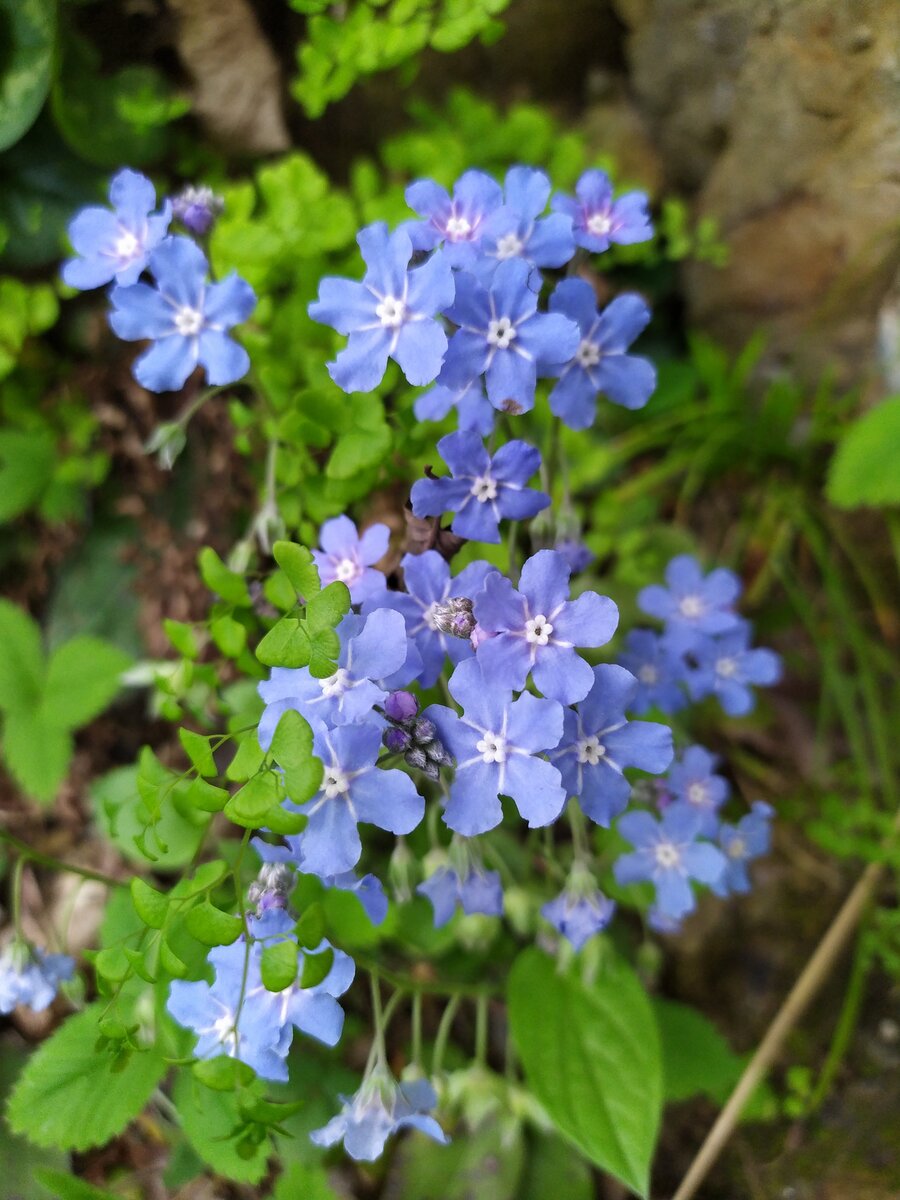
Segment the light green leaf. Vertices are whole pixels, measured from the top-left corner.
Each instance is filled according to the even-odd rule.
[[[148,927],[159,930],[164,927],[168,913],[170,898],[153,888],[140,878],[134,877],[131,881],[130,888],[135,910]]]
[[[270,751],[275,760],[284,771],[285,787],[290,798],[297,804],[303,803],[313,797],[320,787],[323,773],[322,761],[313,755],[313,733],[308,723],[296,710],[288,710],[281,716],[272,739]]]
[[[297,978],[298,966],[298,945],[292,940],[284,940],[263,947],[261,959],[261,975],[263,983],[268,991],[279,992],[293,984]]]
[[[309,665],[311,649],[310,641],[305,622],[296,617],[286,616],[279,620],[262,639],[256,649],[256,656],[263,665],[295,668]]]
[[[244,578],[228,568],[212,547],[204,547],[199,553],[198,562],[202,578],[207,587],[228,602],[239,607],[250,607],[252,603]]]
[[[68,1020],[31,1057],[14,1090],[7,1109],[7,1119],[13,1131],[27,1136],[34,1144],[78,1151],[106,1143],[140,1112],[168,1069],[161,1053],[154,1049],[121,1053],[98,1047],[99,1023],[108,1005],[101,1000]]]
[[[179,1073],[174,1087],[173,1097],[185,1135],[195,1151],[217,1174],[239,1182],[258,1183],[266,1173],[268,1159],[272,1151],[271,1141],[265,1137],[257,1147],[241,1147],[250,1149],[250,1156],[244,1157],[238,1153],[235,1131],[241,1120],[236,1097],[233,1091],[209,1089],[198,1082],[190,1070]]]
[[[210,746],[210,738],[184,728],[178,728],[179,739],[192,764],[202,777],[214,777],[218,774]]]
[[[192,1067],[193,1075],[209,1088],[215,1091],[235,1091],[238,1087],[245,1086],[252,1082],[255,1076],[252,1068],[239,1060],[224,1056],[214,1058],[197,1060]]]
[[[120,1200],[115,1194],[95,1187],[84,1180],[58,1170],[44,1168],[36,1171],[36,1178],[50,1190],[55,1200]]]
[[[608,948],[591,983],[581,978],[581,960],[577,959],[561,974],[554,959],[532,947],[519,954],[508,980],[509,1015],[512,1033],[532,1091],[560,1131],[590,1160],[645,1198],[649,1192],[649,1170],[656,1139],[662,1103],[662,1068],[658,1034],[649,1000],[632,970]]]
[[[292,1163],[278,1179],[271,1200],[297,1200],[301,1197],[305,1200],[338,1200],[337,1195],[330,1186],[324,1168],[302,1163]]]
[[[350,608],[351,603],[349,589],[342,581],[334,581],[308,600],[306,610],[306,619],[311,632],[335,629]]]
[[[246,828],[257,828],[264,824],[264,820],[270,809],[278,805],[283,796],[280,778],[274,771],[265,771],[252,778],[230,798],[224,809],[225,816],[234,823]]]
[[[208,946],[229,945],[236,941],[243,931],[243,923],[239,917],[224,912],[205,901],[188,911],[185,921],[188,931],[199,941]]]
[[[7,766],[26,794],[43,803],[49,803],[54,799],[60,785],[66,776],[73,751],[72,737],[67,731],[47,722],[39,710],[31,711],[8,711],[4,721],[2,735],[2,747]]]
[[[86,724],[105,709],[120,689],[122,673],[131,665],[131,659],[116,647],[95,637],[85,635],[76,637],[60,646],[50,657],[41,709],[46,721],[62,729],[75,729]]]
[[[306,953],[304,957],[300,985],[304,988],[311,988],[322,982],[330,972],[334,961],[334,950],[329,947],[317,954]]]
[[[212,620],[210,624],[210,634],[217,648],[228,658],[237,658],[245,648],[247,639],[247,631],[243,624],[227,613],[219,616]]]
[[[163,775],[153,796],[159,807],[154,829],[161,846],[154,840],[154,854],[152,859],[142,852],[135,840],[144,830],[145,826],[139,812],[138,767],[132,765],[112,770],[92,783],[90,789],[93,810],[99,826],[103,832],[131,862],[145,865],[152,860],[157,870],[170,869],[185,865],[193,859],[206,827],[207,821],[191,820],[183,813],[175,790],[168,787],[170,776]],[[185,800],[194,810],[219,811],[228,797],[224,789],[216,789],[201,779],[190,784]],[[207,808],[207,791],[222,793],[217,809]],[[196,791],[203,788],[204,804],[199,804]],[[148,787],[146,776],[142,786]]]
[[[222,810],[229,799],[229,792],[224,788],[213,785],[204,779],[198,778],[192,782],[185,796],[186,802],[193,807],[204,812],[214,813]]]
[[[0,28],[4,34],[3,58],[0,64],[0,151],[15,143],[36,119],[50,86],[56,30],[56,6],[53,0],[0,0]]]
[[[841,440],[830,467],[826,493],[832,503],[843,508],[866,506],[884,507],[900,505],[900,470],[898,466],[898,449],[900,445],[900,395],[887,399],[855,421]]]
[[[191,624],[167,618],[163,622],[163,627],[166,635],[173,646],[183,657],[190,659],[196,659],[199,653],[199,646],[194,628]]]
[[[44,431],[25,432],[5,429],[0,432],[0,521],[8,521],[22,513],[36,503],[51,481],[56,463],[56,440]],[[3,352],[2,340],[0,336],[0,356]]]
[[[307,599],[321,590],[319,574],[311,552],[307,547],[285,541],[276,541],[273,547],[273,555],[276,561],[299,595]]]
[[[6,599],[0,598],[0,645],[4,649],[0,657],[0,710],[12,711],[32,708],[38,701],[43,687],[44,663],[40,629],[27,613]]]

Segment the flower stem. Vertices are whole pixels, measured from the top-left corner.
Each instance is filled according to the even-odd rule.
[[[441,1070],[445,1051],[451,1028],[461,1000],[461,995],[458,993],[450,997],[441,1019],[435,1041],[432,1065],[432,1074],[437,1075]]]
[[[20,861],[26,860],[51,869],[64,871],[86,879],[97,881],[113,887],[128,888],[128,883],[100,872],[70,864],[36,850],[29,846],[14,835],[4,830],[0,830],[0,838],[15,851]]]

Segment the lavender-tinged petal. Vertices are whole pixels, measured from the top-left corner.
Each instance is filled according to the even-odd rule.
[[[400,366],[407,381],[414,386],[422,386],[433,382],[440,373],[448,343],[445,332],[436,321],[427,320],[404,324],[401,328],[391,355]]]
[[[160,291],[179,305],[202,310],[208,269],[206,258],[197,245],[189,238],[177,236],[164,239],[149,255],[150,270],[156,278]]]
[[[497,764],[487,764],[479,761],[462,769],[458,768],[442,818],[450,829],[470,837],[486,832],[500,823],[502,819],[502,807],[499,800],[498,769]]]
[[[408,834],[418,826],[424,814],[424,799],[419,794],[411,778],[402,771],[395,769],[387,770],[373,769],[354,779],[351,784],[350,797],[358,819],[398,835]]]
[[[407,267],[412,255],[412,245],[407,233],[399,229],[391,235],[385,222],[376,222],[359,231],[357,241],[367,268],[364,281],[382,294],[398,298],[402,296],[405,288]]]
[[[303,833],[302,845],[305,870],[309,873],[328,876],[341,873],[354,867],[358,861],[362,850],[360,838],[356,823],[347,803],[339,798],[324,800],[309,816],[308,823]]]
[[[208,384],[215,386],[220,386],[235,382],[242,378],[250,368],[250,358],[243,346],[225,334],[216,330],[206,329],[200,333],[198,347],[198,361],[206,371]]]
[[[538,652],[532,673],[535,684],[543,695],[562,704],[571,704],[580,701],[588,694],[593,682],[593,675],[590,665],[570,647],[561,647],[552,643]]]
[[[233,271],[226,278],[219,282],[210,284],[206,290],[204,306],[204,316],[208,324],[227,328],[248,319],[256,305],[256,296],[251,286]]]
[[[136,360],[133,366],[133,375],[141,385],[151,391],[159,392],[180,390],[197,365],[199,346],[197,340],[171,335],[161,339]]]
[[[532,829],[550,824],[560,815],[566,799],[566,792],[562,786],[559,771],[550,763],[542,759],[513,755],[508,759],[503,791],[514,800],[520,814]]]
[[[565,606],[554,621],[554,639],[560,639],[578,646],[598,647],[606,644],[613,635],[618,624],[618,608],[609,597],[590,591],[582,594]]]
[[[600,391],[612,402],[631,410],[636,410],[645,406],[656,387],[657,379],[656,369],[650,361],[640,356],[619,354],[603,356],[596,369],[595,378]]]
[[[562,420],[569,428],[579,431],[586,430],[593,425],[596,415],[596,404],[597,390],[587,373],[576,365],[572,365],[550,392],[549,401],[551,412]]]
[[[434,516],[441,516],[446,512],[457,512],[465,506],[472,507],[476,503],[471,496],[471,484],[467,479],[456,480],[444,477],[437,479],[424,478],[416,481],[411,488],[410,499],[414,514],[419,517]]]
[[[173,312],[160,293],[147,284],[137,283],[127,287],[114,287],[110,296],[113,308],[109,316],[110,325],[119,338],[130,341],[147,338],[152,339],[161,338],[174,332]]]
[[[340,278],[326,277],[321,280],[319,287],[319,299],[308,306],[309,316],[317,322],[331,326],[344,335],[377,322],[376,310],[377,300],[370,290],[358,282]]]
[[[351,332],[347,345],[328,366],[329,373],[337,386],[347,393],[372,391],[380,382],[384,375],[390,348],[390,337],[387,331],[380,327],[364,331]]]
[[[526,358],[511,349],[497,351],[486,373],[486,386],[488,398],[492,406],[499,411],[511,411],[517,414],[533,409],[536,380],[536,366],[533,358]]]

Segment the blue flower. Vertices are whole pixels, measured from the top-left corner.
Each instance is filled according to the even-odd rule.
[[[622,837],[635,847],[635,851],[618,857],[614,865],[614,876],[620,885],[650,880],[656,887],[655,909],[660,916],[676,921],[695,908],[695,897],[689,882],[692,878],[711,887],[717,884],[726,868],[725,857],[718,848],[707,842],[697,842],[701,821],[699,814],[688,805],[677,803],[666,808],[660,822],[647,812],[632,810],[619,819],[617,828]]]
[[[464,431],[474,431],[487,437],[494,428],[495,410],[487,398],[480,378],[475,378],[459,390],[437,385],[417,398],[414,405],[414,413],[418,420],[441,421],[454,406],[457,410],[459,430]]]
[[[321,280],[318,300],[309,304],[309,315],[315,320],[333,327],[340,333],[350,335],[346,346],[328,366],[333,381],[345,392],[371,392],[383,379],[389,357],[396,360],[409,383],[420,387],[436,379],[448,344],[445,332],[434,316],[453,302],[454,282],[448,261],[440,252],[412,271],[408,269],[413,250],[408,234],[400,229],[391,234],[383,221],[362,229],[357,238],[367,269],[362,282],[330,277]]]
[[[323,522],[319,537],[321,549],[312,551],[323,588],[333,581],[341,581],[349,588],[352,604],[360,604],[385,586],[384,574],[371,566],[387,554],[390,532],[388,526],[380,523],[372,524],[360,535],[355,524],[347,516],[343,515]]]
[[[408,205],[424,219],[420,222],[408,221],[403,227],[408,233],[416,251],[428,251],[442,243],[448,261],[453,267],[470,266],[475,260],[485,220],[502,203],[502,190],[494,179],[480,171],[470,170],[463,174],[454,186],[452,199],[443,187],[430,180],[418,180],[407,187],[405,195]]]
[[[575,252],[571,218],[559,212],[541,218],[550,195],[551,186],[549,178],[541,171],[517,165],[509,170],[505,179],[503,205],[489,216],[484,224],[481,244],[482,262],[488,264],[491,273],[497,263],[513,258],[520,258],[537,267],[557,268],[566,264]]]
[[[635,678],[622,667],[604,663],[593,668],[593,684],[589,693],[573,711],[566,710],[564,734],[559,745],[549,756],[559,769],[568,795],[576,796],[587,817],[605,827],[626,808],[631,792],[631,785],[622,772],[626,767],[635,767],[657,775],[665,770],[672,760],[672,732],[667,726],[646,721],[628,722],[624,714],[637,687]]]
[[[656,385],[656,371],[650,360],[627,353],[628,348],[650,321],[650,309],[639,296],[629,294],[618,296],[601,312],[597,312],[595,291],[586,281],[574,278],[561,281],[550,298],[550,310],[572,319],[580,330],[581,340],[572,358],[551,372],[560,377],[549,396],[550,410],[574,430],[585,430],[594,423],[597,393],[602,393],[613,402],[629,409],[639,409],[645,405]]]
[[[111,299],[114,309],[109,318],[111,327],[120,338],[131,341],[149,339],[155,344],[135,361],[133,372],[140,385],[157,392],[180,389],[198,364],[205,368],[209,384],[222,385],[238,381],[249,369],[249,357],[244,349],[224,332],[249,317],[257,299],[250,285],[233,273],[217,284],[207,282],[208,264],[201,250],[188,237],[165,238],[149,255],[149,266],[156,279],[156,288],[143,283],[113,288]]]
[[[566,561],[572,574],[582,573],[594,561],[596,556],[585,544],[575,537],[559,537],[552,546]]]
[[[373,1161],[380,1157],[389,1136],[405,1127],[415,1128],[444,1145],[449,1140],[435,1119],[428,1114],[438,1102],[434,1090],[426,1079],[398,1084],[383,1066],[377,1066],[353,1097],[343,1097],[342,1111],[322,1128],[311,1132],[310,1137],[317,1146],[330,1147],[342,1141],[348,1155],[358,1161]]]
[[[420,479],[412,486],[411,499],[414,514],[419,517],[438,516],[449,510],[457,513],[450,527],[454,533],[471,540],[500,543],[499,520],[504,519],[520,520],[532,517],[550,504],[550,498],[544,493],[524,486],[540,467],[540,454],[535,448],[520,440],[512,440],[503,445],[492,459],[478,434],[458,432],[446,436],[438,442],[437,449],[450,469],[452,478]]]
[[[445,315],[459,327],[451,339],[438,384],[459,391],[481,375],[485,375],[488,399],[496,409],[516,414],[533,409],[537,376],[552,374],[575,355],[580,340],[577,327],[562,314],[542,314],[537,311],[538,294],[529,287],[530,265],[518,258],[499,263],[488,289],[473,275],[463,271],[456,276],[456,299]]]
[[[455,597],[473,597],[482,586],[487,575],[496,569],[491,564],[481,561],[470,564],[456,578],[451,580],[449,564],[437,551],[428,550],[419,555],[407,554],[401,561],[404,573],[405,592],[383,590],[370,600],[364,611],[374,608],[393,609],[403,615],[408,637],[414,641],[422,658],[423,668],[419,680],[423,687],[431,687],[440,675],[448,657],[454,664],[473,654],[472,646],[468,639],[452,636],[441,630],[435,622],[434,615],[436,607]]]
[[[598,890],[583,891],[566,889],[557,897],[541,906],[541,913],[578,952],[590,938],[607,927],[615,911],[615,903]]]
[[[553,197],[551,208],[572,218],[575,243],[594,253],[604,252],[613,243],[625,245],[647,241],[654,235],[649,216],[647,196],[641,192],[630,192],[614,200],[611,182],[603,171],[592,169],[583,173],[576,186],[577,201],[566,195],[558,194]]]
[[[0,956],[0,1014],[10,1013],[18,1005],[24,1005],[36,1012],[44,1011],[56,996],[60,983],[73,977],[75,966],[74,959],[64,954],[49,954],[40,948],[14,941]]]
[[[756,700],[751,686],[767,686],[777,683],[781,677],[781,659],[776,653],[767,648],[750,648],[751,626],[746,622],[740,620],[737,627],[717,637],[711,637],[697,642],[691,650],[696,666],[688,671],[687,680],[692,699],[697,701],[713,693],[717,696],[724,711],[730,716],[742,716],[752,711]]]
[[[126,168],[115,175],[110,184],[109,197],[114,210],[93,206],[81,210],[69,225],[69,238],[78,256],[63,264],[62,277],[66,284],[80,290],[94,289],[114,279],[123,286],[134,284],[147,265],[149,254],[165,237],[173,213],[167,200],[157,214],[150,214],[157,201],[153,184],[142,175]]]
[[[432,706],[424,713],[437,727],[442,743],[456,759],[456,770],[443,819],[450,828],[470,838],[495,827],[503,819],[499,795],[509,795],[530,827],[544,826],[557,819],[566,798],[557,768],[536,755],[557,745],[563,732],[563,710],[558,703],[526,693],[513,702],[511,694],[484,677],[478,661],[470,658],[457,666],[448,684],[452,696],[463,708],[463,716],[444,706]]]
[[[620,655],[620,663],[636,677],[638,688],[630,704],[631,711],[640,716],[653,706],[670,715],[684,708],[688,701],[683,685],[686,680],[686,669],[682,657],[675,652],[665,637],[650,630],[636,629],[628,632],[625,642],[626,648]]]
[[[726,860],[726,869],[713,889],[717,894],[744,893],[750,891],[750,881],[747,869],[748,862],[769,852],[771,840],[771,821],[774,814],[772,807],[764,802],[758,801],[751,806],[751,812],[743,817],[735,826],[723,823],[719,832],[719,841]]]
[[[517,591],[499,571],[489,575],[474,602],[474,609],[481,631],[494,635],[481,642],[476,653],[487,678],[498,685],[516,690],[523,688],[530,672],[542,694],[565,705],[586,697],[595,679],[590,666],[576,653],[575,646],[598,647],[610,640],[618,622],[618,609],[611,599],[589,591],[569,602],[569,566],[562,554],[545,548],[532,556],[523,566]]]
[[[700,640],[699,635],[716,635],[738,627],[742,621],[732,608],[741,591],[740,579],[732,572],[723,568],[715,569],[705,578],[696,559],[688,555],[680,555],[669,561],[665,573],[667,587],[653,585],[643,588],[638,596],[638,605],[644,612],[665,622],[669,645],[673,650],[692,649]]]
[[[429,899],[434,909],[434,925],[438,929],[449,922],[458,903],[467,915],[480,914],[491,916],[501,916],[503,909],[503,893],[499,872],[487,871],[473,866],[466,875],[461,877],[457,871],[449,867],[440,867],[415,890]]]
[[[321,789],[313,799],[295,808],[308,816],[308,823],[300,837],[302,870],[324,877],[340,875],[356,866],[361,854],[361,842],[356,823],[367,822],[397,835],[410,833],[420,822],[424,813],[424,799],[419,795],[411,778],[399,769],[382,770],[377,765],[381,744],[381,730],[373,724],[353,724],[330,730],[318,727],[315,737],[315,752],[323,761],[324,771]]]
[[[715,755],[698,745],[687,747],[678,762],[674,763],[668,773],[668,787],[676,800],[685,802],[696,810],[700,818],[699,833],[704,836],[715,836],[719,826],[718,811],[729,795],[729,786],[725,778],[714,773],[718,761]]]
[[[273,668],[269,679],[258,684],[259,693],[266,704],[259,726],[260,745],[267,750],[284,711],[297,710],[306,720],[331,726],[365,720],[370,717],[373,707],[384,700],[389,689],[385,684],[386,677],[394,677],[407,661],[409,649],[404,621],[400,614],[387,609],[379,609],[364,617],[349,612],[336,627],[341,646],[336,673],[326,678],[313,677],[308,668]]]

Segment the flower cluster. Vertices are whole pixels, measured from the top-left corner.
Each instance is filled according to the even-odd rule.
[[[168,233],[174,216],[190,232],[201,236],[208,231],[221,205],[208,189],[189,189],[156,210],[156,194],[152,183],[141,174],[125,168],[112,179],[109,194],[111,209],[92,205],[80,211],[69,225],[69,237],[77,256],[63,265],[63,282],[82,291],[112,283],[110,325],[119,338],[129,341],[149,341],[153,344],[134,361],[134,377],[147,389],[157,392],[180,389],[198,365],[203,367],[210,385],[225,385],[241,379],[249,369],[249,356],[227,331],[250,316],[257,301],[251,286],[233,272],[220,282],[210,282],[208,261],[192,238]],[[153,283],[142,280],[145,274],[152,276]]]
[[[0,956],[0,1014],[8,1014],[19,1005],[23,1005],[38,1013],[51,1005],[61,983],[72,978],[75,966],[74,960],[66,954],[49,954],[43,950],[15,940]]]

